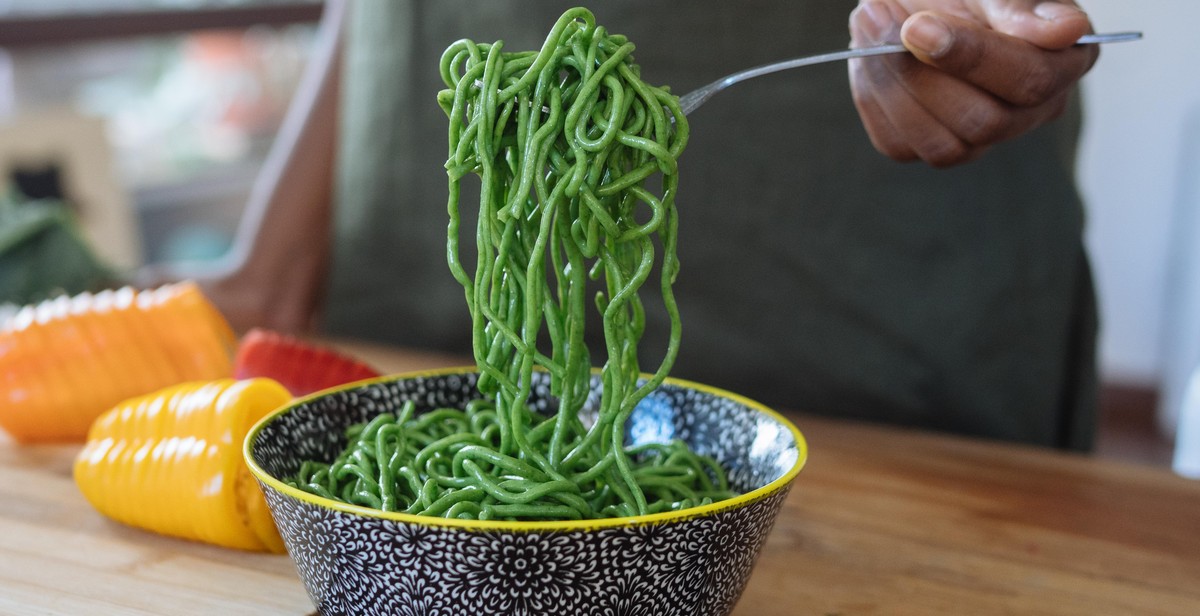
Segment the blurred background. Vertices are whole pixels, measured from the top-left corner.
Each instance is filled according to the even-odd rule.
[[[149,262],[215,259],[229,246],[249,190],[295,88],[311,48],[322,4],[316,0],[0,0],[0,173],[0,214],[16,188],[24,197],[70,203],[81,222],[79,234],[96,249],[96,268],[126,268]],[[1085,130],[1078,171],[1088,208],[1087,241],[1091,249],[1101,304],[1104,425],[1098,445],[1101,453],[1163,466],[1175,462],[1180,473],[1200,473],[1200,445],[1174,445],[1200,426],[1185,409],[1200,406],[1187,391],[1200,358],[1200,174],[1200,79],[1195,78],[1200,42],[1188,29],[1200,20],[1200,4],[1191,0],[1084,0],[1098,31],[1141,30],[1147,35],[1142,42],[1109,47],[1084,82]]]
[[[106,201],[125,201],[136,223],[137,258],[146,262],[215,257],[226,249],[246,195],[304,67],[321,7],[319,2],[251,0],[0,0],[0,117],[10,124],[53,126],[98,120],[109,152],[110,164],[120,194],[104,194]],[[25,174],[35,175],[55,152],[27,152],[36,146],[11,144],[0,148],[22,159]],[[51,149],[63,157],[70,148],[88,147],[64,137]],[[46,141],[46,127],[34,132]],[[132,254],[116,263],[125,266]]]

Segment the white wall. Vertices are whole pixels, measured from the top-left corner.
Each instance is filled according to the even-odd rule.
[[[1110,380],[1163,387],[1168,399],[1159,420],[1169,434],[1174,431],[1176,401],[1184,385],[1178,375],[1185,354],[1178,346],[1183,330],[1191,331],[1188,323],[1200,324],[1200,303],[1194,317],[1181,289],[1200,280],[1200,253],[1189,250],[1195,236],[1185,228],[1196,220],[1189,212],[1200,205],[1187,180],[1200,171],[1194,160],[1200,130],[1200,48],[1200,3],[1195,0],[1081,0],[1098,31],[1141,30],[1146,34],[1142,41],[1107,46],[1084,84],[1086,122],[1079,171],[1088,210],[1087,240],[1092,253],[1100,300],[1102,325],[1100,352],[1103,375]],[[1200,345],[1200,328],[1194,342]]]

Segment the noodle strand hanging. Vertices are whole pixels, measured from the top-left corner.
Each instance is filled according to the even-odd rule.
[[[681,328],[672,288],[678,268],[676,253],[678,159],[688,140],[688,125],[674,94],[643,82],[632,58],[633,44],[597,25],[591,12],[576,7],[556,22],[539,51],[505,52],[502,44],[459,40],[444,52],[439,69],[446,86],[437,99],[449,118],[447,259],[453,276],[463,286],[472,321],[473,351],[478,368],[481,399],[461,410],[447,408],[414,416],[411,405],[350,430],[348,448],[330,465],[310,463],[300,473],[295,485],[317,494],[387,511],[481,519],[572,519],[640,515],[695,506],[732,496],[720,466],[692,452],[681,442],[625,448],[625,422],[640,401],[663,382],[678,352]],[[663,362],[645,376],[637,356],[646,321],[639,290],[656,275],[658,288],[671,328]],[[593,375],[592,358],[585,343],[584,326],[590,309],[600,313],[606,356],[598,372],[602,386],[593,422],[581,419]],[[474,268],[460,261],[462,182],[469,176],[479,177],[479,204]],[[545,416],[528,407],[536,370],[548,373],[558,410]]]

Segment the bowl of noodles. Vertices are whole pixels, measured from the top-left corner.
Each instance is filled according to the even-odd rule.
[[[320,392],[279,409],[249,432],[244,452],[313,603],[325,614],[629,614],[720,616],[732,611],[807,450],[801,434],[781,416],[742,396],[668,377],[680,347],[682,325],[672,288],[677,276],[679,158],[689,138],[688,122],[671,90],[644,82],[626,37],[608,32],[586,8],[571,8],[558,18],[540,50],[506,51],[501,43],[453,42],[438,66],[446,87],[436,98],[448,118],[446,255],[451,275],[465,290],[475,364],[473,368],[384,377]],[[660,310],[670,328],[657,367],[645,366],[638,356],[649,310]],[[462,226],[467,182],[479,190],[474,237]],[[584,333],[589,320],[602,326],[602,346]],[[470,257],[459,251],[463,244],[476,248]]]
[[[752,400],[702,385],[669,378],[640,400],[624,424],[624,448],[635,465],[647,501],[678,499],[643,515],[621,515],[619,508],[594,512],[616,516],[571,520],[553,505],[573,501],[544,490],[541,499],[515,499],[517,505],[545,500],[551,504],[544,520],[527,507],[502,508],[488,517],[474,505],[453,509],[454,491],[423,483],[457,484],[458,492],[484,492],[479,503],[506,503],[478,483],[453,479],[454,455],[478,440],[500,443],[485,405],[478,405],[478,373],[472,368],[389,376],[337,388],[296,401],[261,420],[244,443],[247,462],[265,494],[273,516],[311,600],[322,614],[591,614],[728,615],[744,589],[758,555],[808,451],[801,433],[785,418]],[[547,373],[537,372],[528,405],[532,416],[549,416],[558,404]],[[528,495],[540,488],[521,485],[524,469],[501,470],[493,484],[507,492]],[[602,383],[595,377],[580,417],[594,428]],[[386,512],[377,485],[391,479],[412,489],[396,489]],[[459,455],[458,468],[486,468],[485,458]],[[676,444],[717,465],[678,460]],[[424,482],[405,480],[409,467],[425,465]],[[620,473],[600,470],[598,483],[620,483]],[[691,473],[706,476],[686,487],[670,483]],[[703,489],[728,492],[720,501],[695,496]],[[569,480],[575,481],[606,460],[602,454]],[[583,500],[602,499],[594,487],[573,492]],[[388,434],[388,427],[400,423],[408,427],[408,435]],[[388,467],[408,450],[408,462]]]

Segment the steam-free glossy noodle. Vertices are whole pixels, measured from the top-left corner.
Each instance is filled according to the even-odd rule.
[[[481,399],[463,409],[442,409],[416,415],[412,405],[350,430],[348,447],[333,464],[306,463],[295,485],[324,496],[391,511],[481,519],[570,519],[640,515],[695,506],[731,496],[722,469],[710,459],[691,452],[682,442],[626,448],[624,424],[640,400],[663,382],[678,352],[681,327],[671,286],[678,270],[676,251],[678,158],[688,139],[688,125],[674,94],[643,82],[631,56],[635,45],[597,25],[591,12],[576,7],[559,18],[539,51],[509,53],[496,44],[460,40],[446,49],[439,68],[447,88],[437,98],[449,118],[448,264],[462,286],[470,309]],[[671,327],[664,361],[645,378],[637,356],[646,317],[638,289],[655,277]],[[472,271],[460,259],[460,194],[464,178],[479,176],[478,225],[474,237],[479,255]],[[599,310],[607,354],[599,373],[602,385],[592,421],[583,421],[594,366],[583,336],[588,309]],[[558,409],[547,417],[528,408],[534,370],[548,371]]]

